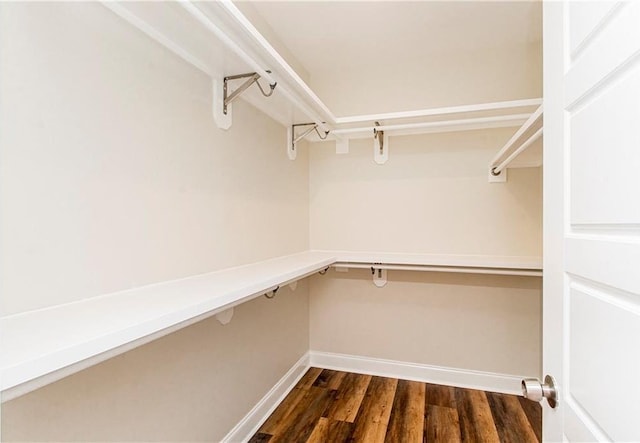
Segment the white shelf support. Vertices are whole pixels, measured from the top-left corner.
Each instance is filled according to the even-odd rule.
[[[232,121],[232,106],[230,103],[227,107],[227,113],[224,112],[224,103],[225,99],[224,88],[224,78],[220,77],[214,77],[212,80],[212,85],[213,99],[212,97],[213,114],[214,120],[216,124],[220,129],[227,130],[231,127]]]
[[[296,159],[297,155],[297,149],[296,144],[292,141],[294,140],[293,127],[288,125],[287,130],[287,141],[286,139],[287,152],[288,158],[292,161]]]
[[[225,325],[229,324],[233,317],[234,313],[234,309],[233,307],[218,313],[215,316],[216,319],[220,324]]]
[[[373,148],[374,152],[374,161],[378,164],[383,164],[387,162],[389,155],[389,135],[383,130],[378,129],[380,126],[378,122],[376,122],[376,126],[373,128],[374,138]]]
[[[376,265],[372,266],[371,269],[373,277],[373,282],[375,286],[380,288],[384,287],[387,283],[387,268],[377,267],[377,263]]]

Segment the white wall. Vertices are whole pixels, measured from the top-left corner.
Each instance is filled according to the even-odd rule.
[[[1,180],[3,265],[2,286],[2,314],[9,314],[173,278],[177,278],[305,249],[307,245],[307,168],[304,154],[296,163],[286,160],[285,129],[259,112],[242,104],[236,106],[232,130],[218,131],[211,116],[210,80],[98,4],[3,5],[2,40],[2,135]],[[272,235],[277,228],[287,236]]]
[[[323,276],[312,277],[310,289],[310,344],[312,350],[393,360],[435,366],[525,376],[539,376],[541,343],[541,279],[534,277],[493,276],[489,275],[387,271],[388,284],[382,288],[374,287],[370,270],[357,269],[344,273],[332,271]]]
[[[7,315],[149,283],[181,277],[308,249],[308,167],[305,149],[294,163],[288,160],[285,150],[285,128],[242,102],[234,104],[234,125],[228,133],[216,129],[211,115],[210,80],[137,31],[101,5],[93,3],[2,4],[0,22],[0,87],[1,105],[0,196],[2,215],[2,315]],[[279,294],[272,304],[260,299],[239,307],[231,325],[224,327],[210,319],[3,405],[2,424],[3,440],[112,440],[217,440],[236,424],[308,348],[308,297],[305,283],[293,295]]]
[[[379,113],[409,110],[541,97],[542,93],[542,45],[538,42],[525,46],[436,54],[429,57],[414,57],[399,64],[387,63],[383,53],[378,58],[373,74],[370,61],[354,58],[351,64],[337,67],[333,64],[326,64],[326,71],[313,71],[311,78],[311,86],[321,99],[339,116]]]
[[[373,162],[373,139],[351,141],[349,154],[336,156],[333,143],[313,144],[310,149],[310,241],[312,249],[343,249],[347,250],[447,254],[506,255],[541,256],[542,227],[541,168],[512,169],[508,171],[508,183],[488,183],[488,166],[492,158],[513,133],[514,128],[412,136],[390,137],[390,159],[382,166]]]
[[[509,169],[507,183],[488,183],[487,172],[491,159],[512,133],[512,129],[489,130],[390,138],[390,158],[384,166],[373,162],[372,140],[352,141],[349,154],[336,155],[332,144],[312,145],[310,149],[310,182],[311,246],[315,249],[341,249],[361,251],[514,256],[541,256],[542,226],[541,168]],[[539,278],[427,273],[388,272],[388,286],[380,289],[372,285],[370,272],[351,270],[348,274],[331,273],[311,281],[310,304],[311,319],[310,336],[312,350],[358,355],[432,365],[517,375],[538,376],[540,369],[541,341],[541,283]]]
[[[294,293],[284,287],[273,300],[260,298],[236,307],[232,322],[224,327],[211,318],[179,331],[2,405],[2,441],[75,441],[79,442],[100,441],[120,442],[129,441],[219,441],[278,381],[308,349],[308,286],[303,280]]]

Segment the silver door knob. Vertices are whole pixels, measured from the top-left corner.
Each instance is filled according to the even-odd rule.
[[[548,403],[551,408],[555,408],[558,403],[556,386],[554,378],[547,374],[543,385],[538,379],[523,379],[521,384],[523,397],[536,402],[541,402],[543,398],[546,398]]]

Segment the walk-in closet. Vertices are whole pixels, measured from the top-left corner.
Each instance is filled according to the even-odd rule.
[[[266,442],[639,441],[636,373],[640,372],[639,188],[640,4],[634,2],[512,1],[181,1],[157,2],[0,2],[0,186],[1,208],[0,337],[1,441],[152,442]]]

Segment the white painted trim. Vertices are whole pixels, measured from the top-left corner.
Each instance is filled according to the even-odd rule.
[[[520,376],[429,365],[359,356],[332,353],[316,351],[309,351],[310,366],[314,367],[387,377],[473,389],[517,395],[521,394],[520,384],[523,378],[536,378],[531,376]]]
[[[307,353],[298,361],[292,367],[242,419],[222,440],[222,442],[246,442],[253,436],[286,396],[296,385],[306,372],[309,367],[309,353]]]

